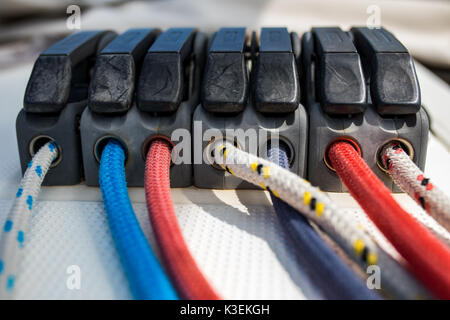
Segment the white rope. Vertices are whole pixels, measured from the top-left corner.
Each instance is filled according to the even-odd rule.
[[[0,246],[0,298],[5,299],[11,298],[13,293],[16,280],[19,271],[24,245],[26,244],[31,217],[31,212],[34,206],[41,187],[42,182],[51,164],[58,154],[57,148],[55,142],[48,142],[37,152],[30,163],[22,179],[15,198],[14,202],[1,231]]]
[[[450,232],[450,198],[445,195],[439,188],[430,182],[430,179],[425,177],[423,172],[418,168],[410,158],[403,150],[399,144],[395,143],[391,143],[382,150],[382,157],[383,163],[388,170],[396,184],[406,193],[412,198],[416,200],[419,204],[425,210],[439,223]],[[442,233],[421,221],[435,234],[442,239]],[[445,238],[444,241],[448,242]]]
[[[380,266],[381,276],[381,287],[398,298],[411,299],[426,298],[430,297],[428,291],[412,277],[404,267],[382,250],[352,218],[344,212],[323,192],[295,174],[271,162],[238,149],[226,141],[220,141],[215,144],[216,163],[220,164],[228,172],[271,192],[302,213],[326,231],[365,271],[368,266],[375,265]]]

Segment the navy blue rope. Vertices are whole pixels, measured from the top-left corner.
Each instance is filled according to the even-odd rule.
[[[280,199],[271,194],[272,201],[279,221],[289,235],[297,252],[302,258],[302,264],[307,274],[326,299],[378,299],[380,298],[376,292],[368,289],[363,280],[350,269],[324,241],[308,222],[306,218],[293,208]],[[268,152],[268,159],[284,168],[289,169],[289,162],[287,152],[287,147],[281,142],[278,147],[269,147]]]
[[[168,278],[152,251],[141,229],[130,202],[127,189],[124,164],[125,158],[125,154],[123,148],[119,142],[112,139],[107,144],[103,150],[101,157],[100,169],[99,176],[100,186],[111,232],[113,238],[123,266],[130,285],[131,291],[135,299],[177,299],[177,295]]]

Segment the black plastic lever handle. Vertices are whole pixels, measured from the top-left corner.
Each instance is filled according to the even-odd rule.
[[[245,62],[244,49],[246,38],[246,28],[221,28],[216,34],[208,54],[204,74],[202,89],[202,103],[204,108],[210,112],[221,113],[235,113],[243,110],[247,101],[249,88],[247,70]]]
[[[253,77],[254,81],[253,90],[255,106],[258,111],[264,113],[285,113],[294,111],[298,106],[300,98],[300,89],[298,72],[294,54],[292,49],[291,36],[286,28],[262,28],[260,38],[259,54],[256,60],[256,65]]]
[[[335,115],[344,114],[354,114],[363,112],[366,107],[366,90],[360,57],[349,35],[344,32],[339,28],[332,27],[330,28],[313,28],[315,52],[317,57],[318,67],[316,73],[316,91],[324,112]]]
[[[261,28],[260,40],[259,51],[260,53],[271,52],[288,52],[293,53],[292,49],[291,38],[287,28]]]
[[[85,62],[91,57],[96,56],[99,51],[112,40],[116,33],[109,31],[83,31],[72,34],[56,43],[42,53],[36,61],[27,86],[24,99],[24,108],[26,112],[39,113],[58,113],[64,108],[68,101],[71,93],[71,89],[76,84],[77,80],[87,82],[86,75],[77,74],[73,69]]]
[[[141,29],[130,29],[125,32],[117,37],[111,42],[101,51],[100,55],[117,54],[123,54],[130,55],[136,60],[140,57],[144,56],[150,46],[155,39],[161,32],[158,28],[143,28]]]
[[[159,29],[149,28],[147,29],[131,29],[117,37],[102,50],[97,59],[89,89],[88,106],[94,112],[104,114],[124,113],[131,107],[135,90],[135,85],[137,74],[146,53],[151,44],[160,33]]]
[[[246,40],[246,28],[240,27],[235,28],[222,28],[216,33],[212,44],[208,52],[228,52],[226,53],[232,52],[243,53]]]
[[[398,115],[413,114],[419,111],[421,103],[420,90],[413,60],[411,56],[407,50],[393,35],[383,28],[377,29],[371,29],[364,27],[350,29],[354,36],[356,45],[370,74],[370,87],[372,100],[376,107],[379,114],[386,115]]]
[[[185,90],[184,76],[185,68],[185,60],[190,56],[196,31],[194,28],[171,28],[161,34],[150,48],[145,56],[140,77],[138,84],[137,101],[137,105],[142,111],[151,112],[172,112],[176,111],[183,98]]]

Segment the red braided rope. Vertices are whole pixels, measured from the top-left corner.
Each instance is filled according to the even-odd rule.
[[[329,148],[328,156],[332,165],[350,192],[370,218],[408,263],[412,272],[439,298],[450,299],[450,250],[425,228],[421,225],[396,202],[389,191],[370,169],[364,161],[349,143],[340,141],[335,143]]]
[[[146,159],[145,172],[145,186],[146,202],[157,243],[160,249],[163,261],[170,276],[181,297],[185,299],[206,299],[211,300],[220,298],[199,269],[186,244],[183,237],[182,232],[178,224],[170,192],[170,181],[169,172],[171,160],[171,146],[166,140],[159,139],[152,142]]]

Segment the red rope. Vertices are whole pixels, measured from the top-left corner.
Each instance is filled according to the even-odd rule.
[[[157,243],[160,249],[163,261],[171,278],[181,297],[185,299],[192,299],[196,300],[201,299],[221,299],[215,291],[201,272],[190,252],[187,245],[184,240],[182,233],[177,221],[170,191],[170,181],[169,172],[171,160],[171,146],[166,140],[159,139],[152,142],[147,156],[145,168],[145,186],[146,202]]]
[[[333,144],[328,151],[328,156],[334,169],[350,192],[371,219],[409,264],[411,271],[439,298],[450,299],[450,250],[421,225],[396,202],[389,191],[370,169],[364,161],[349,143],[340,141]]]

